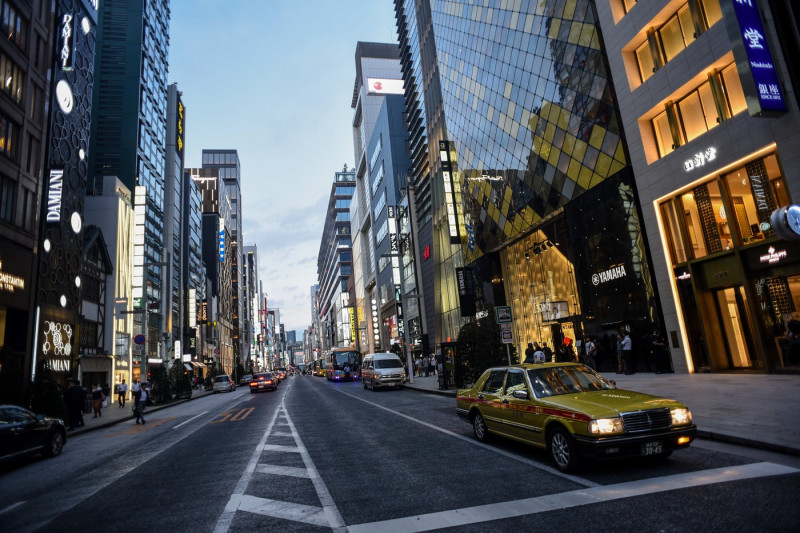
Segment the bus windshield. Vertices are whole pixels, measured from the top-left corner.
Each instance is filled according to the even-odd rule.
[[[343,368],[346,364],[352,367],[358,364],[360,360],[359,357],[358,352],[354,351],[338,351],[333,354],[335,358],[334,364],[336,368]]]

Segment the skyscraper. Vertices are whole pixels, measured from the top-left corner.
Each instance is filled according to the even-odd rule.
[[[159,345],[166,322],[167,310],[162,307],[162,292],[168,252],[164,247],[164,217],[168,50],[169,34],[169,0],[108,0],[103,3],[98,29],[94,77],[96,88],[93,99],[94,113],[88,169],[94,180],[89,186],[89,194],[100,193],[103,183],[102,176],[117,176],[133,193],[138,216],[143,217],[143,224],[138,225],[134,259],[134,307],[147,309],[148,324],[144,329],[146,340],[146,355],[152,358],[160,353]]]

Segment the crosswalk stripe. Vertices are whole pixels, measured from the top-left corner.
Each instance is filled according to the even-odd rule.
[[[270,474],[303,478],[311,478],[306,468],[302,468],[286,466],[266,464],[259,464],[256,468],[256,472],[266,474]]]
[[[445,511],[383,521],[353,525],[347,528],[350,533],[381,531],[381,533],[400,533],[428,531],[441,528],[451,528],[495,520],[522,516],[633,497],[712,484],[762,477],[798,473],[800,470],[787,466],[764,462],[731,467],[726,467],[647,479],[611,485],[579,489],[574,491]]]
[[[226,506],[226,511],[243,511],[261,515],[319,526],[330,526],[329,522],[323,508],[294,503],[272,500],[244,494],[240,495],[233,495]]]

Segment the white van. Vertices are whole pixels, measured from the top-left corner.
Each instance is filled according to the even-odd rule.
[[[364,356],[361,368],[361,374],[363,386],[365,389],[369,387],[374,391],[378,387],[395,387],[399,388],[405,381],[405,372],[402,362],[398,356],[393,353],[386,352],[384,353],[371,353]]]

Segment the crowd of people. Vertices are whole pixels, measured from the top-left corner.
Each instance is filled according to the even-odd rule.
[[[615,335],[608,334],[601,336],[587,336],[578,353],[573,342],[563,342],[553,350],[545,343],[529,342],[522,363],[567,362],[581,362],[595,370],[599,370],[601,363],[609,370],[616,370],[616,373],[630,375],[636,373],[639,363],[649,372],[653,371],[657,374],[672,372],[669,359],[668,343],[658,330],[643,336],[637,341],[638,351],[628,331],[623,330]]]

